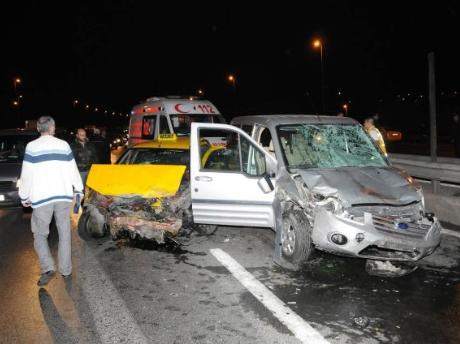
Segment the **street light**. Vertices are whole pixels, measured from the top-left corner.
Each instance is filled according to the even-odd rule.
[[[20,84],[21,84],[22,80],[18,77],[16,77],[13,82],[14,86],[14,91],[16,95],[17,89],[17,85]]]
[[[319,48],[320,50],[321,70],[321,97],[322,109],[324,113],[325,111],[325,83],[324,62],[324,58],[325,52],[324,43],[319,39],[315,39],[313,42],[313,47],[317,49]]]
[[[346,116],[348,113],[348,104],[343,104],[342,107],[345,113]]]
[[[13,103],[13,105],[17,107],[18,105],[19,107],[19,102],[16,100],[14,100]]]
[[[227,79],[234,89],[236,92],[236,78],[233,74],[229,74],[227,77]]]
[[[197,94],[198,92],[198,95],[202,96],[204,93],[202,89],[198,89]]]

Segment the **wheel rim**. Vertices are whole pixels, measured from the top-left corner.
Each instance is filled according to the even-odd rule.
[[[294,229],[290,221],[286,220],[283,225],[283,229],[281,237],[282,248],[283,252],[286,256],[292,256],[295,250],[295,244],[296,240],[295,233]]]

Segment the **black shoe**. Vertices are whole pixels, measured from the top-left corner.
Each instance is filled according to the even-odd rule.
[[[42,274],[41,275],[37,283],[38,286],[43,286],[47,285],[54,276],[55,275],[55,271],[51,270],[52,271],[48,271]]]
[[[67,275],[65,275],[61,274],[64,279],[71,279],[72,275],[71,273]]]

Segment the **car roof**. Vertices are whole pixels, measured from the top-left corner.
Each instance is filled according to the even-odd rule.
[[[184,149],[189,150],[190,148],[190,138],[187,136],[180,136],[173,140],[154,140],[137,144],[138,145],[136,145],[132,147],[136,149],[140,148],[163,149]]]
[[[249,123],[253,124],[257,124],[268,127],[273,127],[278,125],[301,124],[360,124],[357,121],[349,117],[340,117],[334,116],[316,115],[294,114],[275,114],[273,115],[258,115],[242,116],[233,118],[231,122],[237,122],[243,124]]]

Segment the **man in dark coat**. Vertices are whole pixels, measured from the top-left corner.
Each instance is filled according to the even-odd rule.
[[[88,172],[92,164],[98,162],[98,157],[95,149],[93,145],[89,141],[87,137],[85,129],[79,128],[76,134],[75,141],[70,145],[76,162],[82,178],[83,182],[85,183]]]

